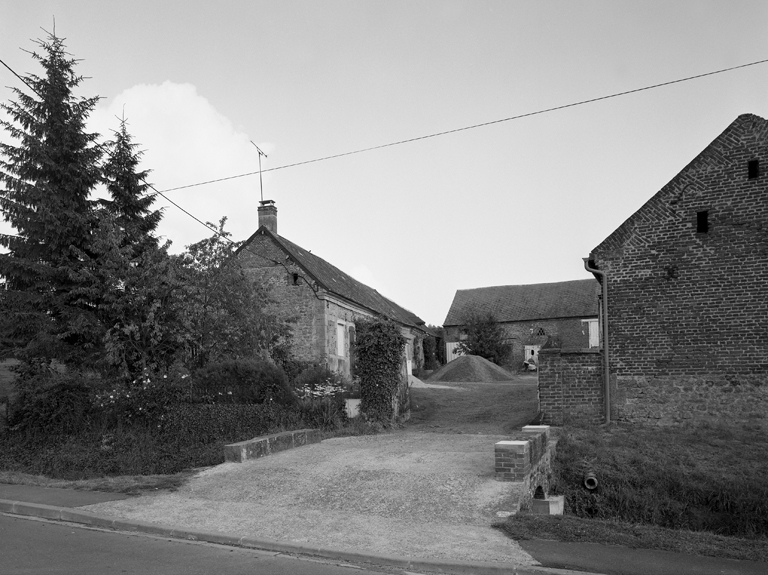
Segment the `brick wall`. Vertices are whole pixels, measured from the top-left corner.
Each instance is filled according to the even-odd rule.
[[[519,484],[517,491],[518,498],[514,506],[517,510],[528,507],[536,492],[540,488],[546,496],[549,490],[551,481],[551,465],[554,457],[557,441],[550,434],[549,426],[525,426],[518,432],[513,432],[508,439],[498,442],[494,445],[495,467],[495,477],[497,481],[513,482]]]
[[[561,425],[569,423],[590,424],[599,424],[604,422],[603,381],[602,354],[596,349],[561,349],[549,348],[540,350],[539,355],[538,385],[539,397],[539,409],[543,414],[542,422],[551,425]]]
[[[591,253],[596,265],[608,273],[610,349],[617,389],[616,410],[619,420],[667,422],[726,414],[740,418],[765,418],[768,407],[766,392],[768,376],[768,122],[755,116],[742,115],[688,166]],[[762,175],[753,179],[748,178],[748,161],[760,159]],[[698,231],[697,214],[707,211],[708,231]]]
[[[586,318],[563,318],[559,319],[525,321],[502,324],[512,349],[511,353],[505,365],[515,369],[522,369],[525,356],[525,345],[536,345],[543,346],[548,343],[556,347],[579,348],[589,348],[589,330],[587,322],[581,320]],[[460,326],[449,326],[445,328],[446,341],[451,342],[459,341],[460,335]]]

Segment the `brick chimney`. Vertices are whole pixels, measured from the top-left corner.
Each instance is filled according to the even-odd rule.
[[[258,219],[259,227],[264,227],[276,235],[277,233],[277,209],[273,200],[261,200],[258,209]]]

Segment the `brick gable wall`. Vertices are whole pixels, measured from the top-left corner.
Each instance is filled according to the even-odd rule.
[[[608,274],[611,369],[617,387],[616,409],[619,419],[670,421],[728,414],[740,417],[765,417],[768,404],[768,187],[768,121],[747,115],[741,116],[699,156],[592,253],[596,265]],[[760,159],[762,175],[756,179],[747,179],[748,161]],[[708,211],[708,233],[697,233],[697,212]]]

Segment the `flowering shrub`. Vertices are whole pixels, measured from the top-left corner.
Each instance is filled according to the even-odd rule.
[[[190,395],[181,382],[188,376],[181,374],[155,374],[145,371],[140,377],[129,383],[117,383],[96,392],[93,397],[93,407],[101,413],[104,425],[108,427],[119,424],[130,424],[139,422],[157,425],[162,425],[168,413],[174,406],[187,400]]]
[[[299,407],[302,417],[309,427],[318,427],[328,430],[341,428],[348,420],[344,395],[350,385],[343,375],[332,371],[323,366],[314,365],[298,375],[294,381],[294,387],[300,402]]]

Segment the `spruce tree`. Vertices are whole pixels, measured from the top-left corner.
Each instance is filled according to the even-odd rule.
[[[0,120],[0,124],[17,144],[0,143],[0,207],[4,220],[12,225],[16,234],[0,235],[0,245],[7,252],[0,255],[0,277],[5,289],[1,303],[5,335],[17,346],[26,346],[27,356],[55,357],[61,344],[80,345],[78,338],[89,331],[91,305],[86,302],[77,278],[82,267],[89,258],[93,232],[96,226],[94,203],[89,197],[100,179],[101,149],[95,144],[98,135],[86,132],[86,120],[99,99],[77,97],[74,92],[84,78],[75,74],[76,61],[66,51],[63,39],[50,33],[46,40],[37,42],[40,51],[31,55],[43,68],[44,75],[28,74],[25,78],[26,87],[12,89],[17,101],[1,104],[11,121]]]
[[[113,217],[115,223],[125,234],[124,241],[128,245],[132,246],[136,255],[150,247],[154,248],[159,245],[154,233],[162,217],[162,212],[158,210],[152,211],[151,207],[155,200],[154,195],[148,193],[150,186],[146,181],[150,170],[138,170],[142,152],[137,149],[139,145],[132,142],[132,138],[127,129],[127,121],[122,118],[114,139],[106,144],[108,151],[108,158],[103,168],[104,180],[112,200],[103,200],[102,204]]]

